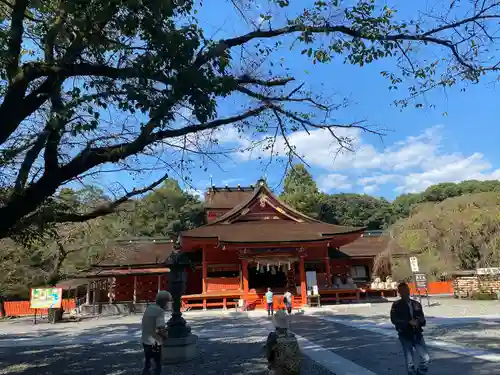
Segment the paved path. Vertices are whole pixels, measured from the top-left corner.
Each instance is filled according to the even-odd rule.
[[[361,329],[354,328],[315,317],[303,315],[295,315],[292,319],[292,330],[297,334],[379,375],[405,375],[405,367],[399,343],[394,337]],[[482,360],[467,356],[456,354],[445,350],[430,348],[430,352],[432,360],[430,375],[495,375],[500,373],[500,363]]]

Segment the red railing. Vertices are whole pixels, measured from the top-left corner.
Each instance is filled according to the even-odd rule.
[[[9,301],[5,303],[5,309],[8,316],[27,316],[35,314],[35,310],[31,309],[29,301]],[[75,299],[64,299],[62,302],[63,309],[67,312],[76,307]],[[48,313],[47,309],[37,309],[37,315],[43,315]]]

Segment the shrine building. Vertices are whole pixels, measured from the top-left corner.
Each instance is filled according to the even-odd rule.
[[[199,308],[229,308],[241,303],[258,308],[265,306],[264,295],[268,287],[272,288],[278,306],[285,291],[290,290],[294,297],[294,306],[299,307],[308,304],[316,292],[320,295],[321,303],[359,300],[368,295],[374,258],[387,247],[389,237],[380,231],[366,231],[362,228],[328,224],[307,216],[280,201],[261,179],[256,186],[244,187],[210,187],[205,195],[206,225],[182,232],[180,236],[180,251],[187,253],[194,267],[188,271],[186,294],[182,297],[184,309]],[[108,253],[106,258],[95,263],[92,269],[75,279],[62,282],[60,286],[66,288],[75,288],[81,305],[110,304],[138,304],[151,302],[158,290],[168,288],[165,261],[174,250],[173,242],[163,239],[145,238],[118,241]],[[78,292],[77,285],[87,284],[84,294]]]

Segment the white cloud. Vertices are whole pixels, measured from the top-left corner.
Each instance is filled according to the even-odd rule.
[[[378,185],[367,185],[363,187],[363,192],[367,194],[371,194],[375,192],[378,188]]]
[[[321,176],[318,180],[318,184],[322,190],[344,190],[351,189],[352,185],[349,181],[349,177],[345,175],[333,173],[327,175]]]
[[[351,139],[354,152],[340,150],[338,144],[326,130],[311,131],[309,135],[305,132],[295,132],[289,136],[288,141],[295,149],[296,153],[305,159],[310,166],[326,170],[325,175],[319,177],[318,186],[325,191],[350,189],[355,186],[367,193],[375,193],[382,185],[388,185],[396,193],[401,193],[421,191],[431,185],[442,182],[458,182],[471,179],[483,180],[500,179],[500,169],[496,169],[487,161],[482,153],[476,152],[469,155],[453,152],[446,152],[443,135],[445,131],[444,126],[436,126],[427,129],[418,135],[408,137],[380,150],[366,140],[359,129],[340,129],[335,133],[339,137],[347,137]],[[253,159],[269,157],[269,149],[260,148],[242,154],[241,159]],[[283,138],[278,138],[273,149],[276,154],[285,155],[287,149]],[[227,133],[225,138],[246,147],[251,144],[248,140],[237,139],[234,134]]]
[[[185,191],[189,194],[196,197],[202,201],[206,200],[205,199],[205,193],[203,190],[192,188],[186,188]]]

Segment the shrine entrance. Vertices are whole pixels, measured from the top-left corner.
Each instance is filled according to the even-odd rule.
[[[248,283],[249,290],[254,290],[259,293],[263,293],[270,287],[274,293],[283,293],[288,289],[295,290],[297,285],[296,275],[297,257],[289,254],[280,254],[277,251],[277,254],[264,256],[255,256],[248,259]]]
[[[269,287],[273,289],[282,289],[286,288],[287,284],[287,271],[282,267],[271,266],[269,267],[265,266],[261,266],[257,269],[257,265],[250,265],[249,268],[249,288],[257,290],[264,290]]]

